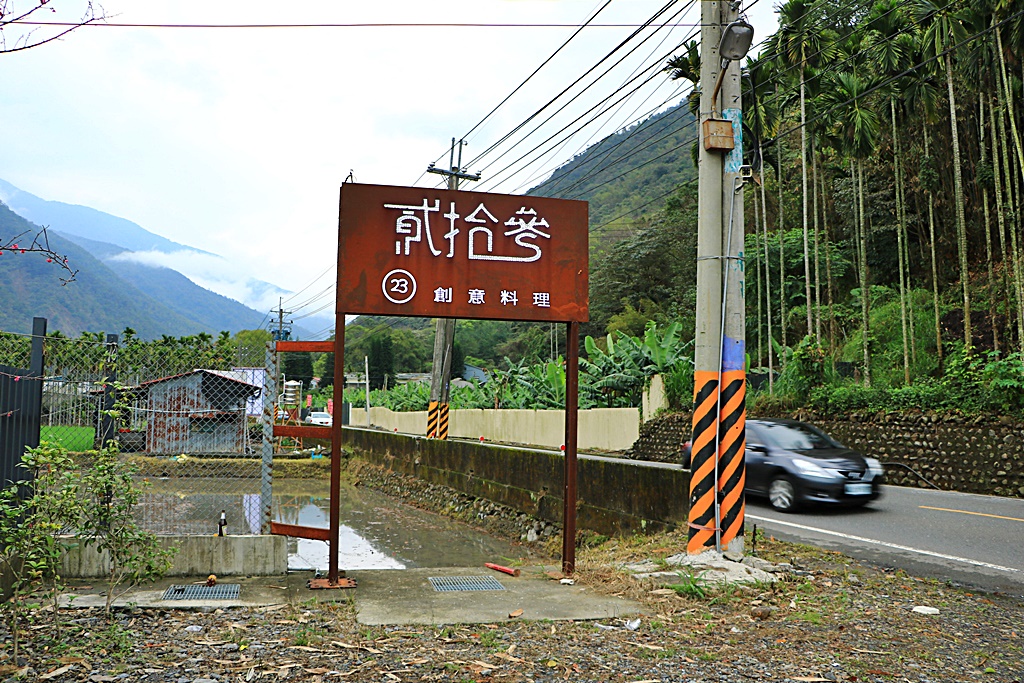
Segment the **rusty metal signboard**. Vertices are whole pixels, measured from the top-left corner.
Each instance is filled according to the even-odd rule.
[[[338,309],[347,313],[450,318],[578,322],[588,321],[588,206],[580,201],[447,190],[348,183],[342,186],[339,225]]]

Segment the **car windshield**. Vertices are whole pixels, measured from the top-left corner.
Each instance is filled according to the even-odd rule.
[[[809,425],[797,424],[763,423],[758,425],[759,429],[774,443],[781,448],[789,450],[831,449],[840,447],[840,445],[818,430]]]

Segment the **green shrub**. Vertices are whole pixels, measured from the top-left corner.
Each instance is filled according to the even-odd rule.
[[[27,476],[0,491],[0,571],[12,579],[11,598],[0,605],[8,620],[14,659],[18,656],[22,616],[35,594],[45,595],[51,602],[55,637],[59,640],[61,631],[57,601],[64,584],[60,571],[63,554],[76,542],[64,534],[66,530],[76,528],[81,516],[78,475],[66,449],[58,445],[42,442],[39,447],[27,449],[18,465]]]
[[[114,599],[139,583],[161,577],[170,567],[176,549],[162,550],[155,535],[140,528],[133,513],[142,495],[144,484],[135,480],[137,465],[121,458],[114,441],[106,448],[87,454],[91,458],[81,482],[84,492],[81,511],[80,534],[85,547],[94,546],[98,551],[107,553],[109,560],[105,608],[108,619]]]

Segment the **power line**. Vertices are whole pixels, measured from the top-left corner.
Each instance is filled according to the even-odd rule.
[[[606,170],[607,167],[598,168],[592,169],[592,171],[585,176],[577,180],[574,185],[567,188],[562,189],[561,192],[565,193],[577,187],[587,180],[603,170]],[[791,67],[777,74],[774,80],[776,81],[777,92],[781,93],[782,80],[782,76],[795,67]],[[818,77],[824,75],[848,62],[850,59],[849,57],[847,60],[831,65],[829,69],[823,70],[818,73]],[[652,162],[654,160],[649,160],[633,168],[611,180],[615,180],[623,177],[634,170],[641,168]],[[622,158],[616,160],[616,163],[620,162],[651,146],[657,142],[656,140],[655,142],[647,145]],[[879,47],[890,41],[895,40],[897,34],[888,37],[883,41],[871,46],[869,50]],[[668,137],[676,133],[679,129],[674,129],[657,141],[659,141]],[[876,20],[887,15],[894,10],[890,9],[889,11],[875,18]],[[766,37],[762,44],[771,40],[776,34]],[[596,187],[600,187],[607,184],[612,181],[607,181]],[[826,48],[823,48],[811,56],[813,56],[818,54]],[[866,50],[860,52],[857,56],[862,55]],[[589,192],[597,188],[588,188]],[[844,9],[850,9],[849,4]],[[832,17],[838,16],[839,12],[838,12]],[[835,46],[838,42],[830,44]],[[795,94],[796,90],[794,87],[793,91]],[[769,60],[772,57],[768,57]]]
[[[588,191],[592,191],[607,184],[623,177],[634,171],[639,169],[651,163],[664,156],[669,152],[666,153],[642,163],[597,186],[588,188]],[[578,186],[597,173],[607,169],[607,167],[603,167],[594,169],[584,177],[577,180],[573,186],[560,190],[563,194]],[[627,158],[636,154],[643,150],[648,148],[657,142],[674,134],[681,129],[674,129],[658,140],[636,150],[629,155],[616,160],[615,164]],[[862,51],[853,56],[861,56],[869,50],[880,47],[896,38],[901,32],[896,32],[885,39],[869,47],[868,50]],[[828,68],[818,72],[817,77],[825,76],[833,71],[837,70],[843,65],[850,61],[852,57],[832,65]],[[777,75],[775,79],[777,88],[781,88],[781,78]],[[799,129],[799,126],[793,130],[785,132],[787,135]],[[915,27],[921,22],[912,22],[911,26]],[[885,16],[893,10],[890,10],[879,17]],[[691,143],[695,140],[695,138],[687,141]],[[765,41],[772,39],[770,35]],[[944,8],[949,9],[952,4]],[[783,92],[781,89],[777,92]],[[672,149],[677,149],[680,147],[676,147]],[[898,75],[896,78],[902,77]],[[795,92],[795,87],[792,92]],[[766,143],[771,145],[771,142]]]
[[[676,24],[664,23],[660,24],[654,23],[562,23],[546,22],[538,23],[512,22],[372,22],[268,23],[264,24],[252,23],[145,23],[111,22],[94,23],[23,21],[9,21],[3,25],[21,25],[43,27],[69,27],[90,26],[112,28],[192,29],[305,29],[328,28],[502,28],[578,28],[634,28],[650,26],[663,27]],[[699,27],[700,23],[691,23],[684,26]]]
[[[678,132],[681,128],[673,128],[666,134],[656,139],[651,139],[655,133],[659,132],[652,127],[646,130],[641,124],[635,128],[610,147],[600,158],[595,157],[596,163],[600,163],[612,155],[615,151],[636,134],[650,130],[650,136],[640,143],[646,143],[623,156],[616,158],[606,166],[598,166],[590,169],[586,174],[574,181],[572,185],[562,188],[554,188],[550,191],[565,195],[599,173],[609,168],[613,165],[624,161]],[[569,172],[581,169],[588,161],[584,160],[579,166],[568,170],[559,177],[553,177],[549,182],[556,183],[567,176]],[[663,121],[659,124],[662,130],[672,122],[668,112],[666,112]],[[670,100],[666,100],[653,111],[657,111]],[[677,89],[669,99],[674,99],[679,88]],[[565,198],[572,198],[571,194]]]
[[[698,24],[689,24],[676,21],[677,17],[684,13],[694,4],[696,0],[691,0],[673,14],[671,20],[659,23],[656,19],[668,11],[674,2],[670,2],[662,7],[637,30],[633,32],[593,66],[559,93],[512,130],[475,157],[468,165],[476,164],[523,128],[588,76],[596,71],[599,66],[610,58],[637,36],[644,27],[656,27],[656,30],[666,26],[674,28],[682,26],[694,26]],[[626,57],[635,52],[641,46],[653,37],[653,32],[603,73],[586,86],[566,103],[562,105],[542,123],[537,125],[532,131],[523,137],[524,141],[539,130],[540,126],[550,121],[554,116],[563,111],[570,104],[592,87],[602,78],[610,73],[612,69],[622,63]],[[564,145],[572,136],[577,134],[584,127],[581,127],[565,138],[563,142],[557,143],[547,150],[541,153],[541,155],[551,152],[560,145]],[[523,143],[520,141],[491,161],[487,167],[492,166],[514,149],[516,145]],[[604,99],[595,106],[590,111],[611,98]],[[540,145],[533,148],[527,155],[538,149]],[[567,126],[554,135],[557,135],[566,130]],[[542,145],[552,140],[549,138],[540,144]],[[592,123],[597,119],[595,117],[586,123]],[[570,123],[569,127],[578,120],[579,116],[575,121]],[[522,157],[512,164],[522,161]],[[508,165],[501,172],[509,169]],[[625,102],[621,98],[618,102]]]
[[[336,286],[336,284],[332,283],[314,295],[302,302],[298,304],[293,305],[294,310],[297,311],[309,306],[323,298],[325,295],[332,294]]]
[[[556,192],[564,194],[577,187],[595,175],[607,169],[609,166],[597,166],[599,167],[593,168],[582,177],[577,179],[572,185],[567,188],[550,189],[551,194]],[[599,163],[609,157],[617,149],[628,140],[636,133],[640,131],[642,127],[638,127],[630,132],[604,153],[600,158],[594,157],[596,163]],[[660,138],[638,149],[623,157],[616,159],[611,163],[619,163],[644,150],[662,140],[675,134],[680,129],[676,128]],[[672,93],[673,94],[654,109],[649,111],[645,116],[649,115],[658,110],[676,96],[675,94],[682,86]],[[584,161],[578,166],[568,170],[560,177],[565,177],[571,169],[573,171],[581,169],[584,164],[589,163],[589,159]],[[756,5],[761,0],[753,0],[745,9],[745,11],[750,9]],[[696,36],[696,31],[689,35],[683,42],[690,40]],[[562,167],[567,167],[567,163],[551,169],[553,172]],[[640,119],[636,119],[627,125],[639,122]],[[765,43],[770,39],[770,35],[761,43]],[[550,182],[557,182],[557,179],[552,178]],[[630,170],[635,170],[647,164],[645,164]],[[669,124],[667,119],[663,125]],[[538,173],[534,177],[542,175]],[[678,24],[682,26],[685,24]]]
[[[626,82],[634,82],[653,69],[659,69],[650,74],[634,88],[613,102],[611,100],[614,95],[621,91],[621,88],[612,95],[602,99],[557,131],[496,173],[495,176],[504,173],[578,122],[586,116],[610,102],[607,107],[599,111],[583,124],[571,132],[570,137],[581,131],[585,127],[595,121],[612,107],[629,98],[644,86],[651,82],[659,73],[662,57]],[[544,121],[536,126],[526,137],[538,131],[540,127],[551,120],[554,115],[565,109],[566,106],[580,96],[582,91]],[[500,155],[488,164],[485,169],[493,165],[513,150],[510,149]],[[625,58],[627,54],[597,78],[602,78],[606,75]],[[637,49],[650,38],[650,36],[631,50],[630,54]],[[556,142],[550,149],[540,152],[544,154],[562,143]],[[491,177],[492,186],[498,182],[496,177]],[[678,49],[678,45],[665,54],[670,54]],[[596,80],[590,84],[588,88],[595,84]],[[685,38],[681,44],[686,42]]]
[[[1024,14],[1024,10],[1020,10],[999,22],[983,29],[941,52],[916,64],[900,73],[881,81],[857,96],[837,104],[807,121],[804,125],[808,125],[813,122],[840,108],[844,107],[892,83],[926,65],[941,58],[950,53],[999,28]],[[678,190],[677,186],[669,192],[660,195],[640,206],[623,213],[591,229],[590,234],[594,234],[617,221],[630,215],[668,196]],[[792,128],[776,136],[775,140],[786,135],[790,135],[801,129],[802,125],[798,124]],[[692,138],[682,144],[691,143],[697,138]]]
[[[609,59],[637,36],[646,27],[669,9],[676,0],[671,0],[654,14],[650,19],[634,31],[579,77],[514,128],[472,160],[466,165],[471,166],[478,164],[479,160],[491,152],[528,124],[556,102],[572,88],[593,72],[602,64]],[[695,1],[690,0],[690,4]]]
[[[566,193],[578,186],[601,171],[607,170],[607,166],[594,168],[584,176],[576,180],[572,186],[560,190],[561,193]],[[615,163],[619,163],[664,139],[678,132],[679,128],[672,130],[668,133],[657,140],[635,150],[628,155],[615,160]],[[637,166],[632,168],[616,177],[597,186],[600,187],[624,176],[633,171],[643,167],[655,160],[649,160]],[[601,158],[607,158],[617,147],[625,142],[630,137],[627,136],[621,140]],[[772,34],[764,39],[761,43],[762,45],[768,43],[776,34]],[[841,6],[840,10],[847,10],[852,9],[852,5]],[[760,0],[755,0],[746,9],[753,7]],[[779,76],[783,75],[794,67],[791,67],[784,72],[780,72]],[[832,15],[832,19],[836,17],[842,12],[840,11]],[[892,9],[879,17],[885,16],[894,10]],[[872,47],[876,47],[881,45],[886,41],[883,41]],[[824,48],[811,56],[819,54]],[[587,188],[592,191],[597,188]],[[777,79],[781,82],[781,77]],[[660,158],[663,154],[656,158]],[[770,56],[765,59],[770,59]]]
[[[284,299],[283,303],[289,303],[300,294],[308,289],[333,269],[336,269],[336,264],[331,264],[304,287],[296,292],[292,293],[290,297]]]
[[[610,101],[610,97],[602,100],[571,121],[565,126],[538,144],[496,173],[491,180],[492,186],[500,181],[497,176],[507,171],[544,145],[602,105]],[[613,106],[636,93],[642,87],[647,84],[657,76],[659,72],[653,72],[638,85],[621,97],[613,102],[609,106]],[[593,122],[608,109],[597,113],[583,125],[587,125]],[[645,71],[660,65],[660,59],[659,63],[648,67]],[[574,134],[582,130],[582,126],[571,133]],[[556,142],[554,146],[560,144]]]
[[[508,95],[465,134],[460,139],[465,140],[512,97],[546,65],[570,43],[573,39],[577,37],[584,27],[591,24],[593,20],[610,4],[612,0],[607,0],[603,6],[602,6],[564,42],[522,82]],[[426,174],[424,170],[413,184],[414,186],[423,179]],[[443,153],[433,162],[436,164],[444,157]]]
[[[461,139],[466,140],[478,128],[535,76],[541,69],[549,63],[575,38],[580,34],[585,27],[605,9],[611,4],[612,0],[607,0],[604,4],[565,41],[543,62],[499,103],[468,131],[463,135]]]
[[[334,297],[332,297],[331,300],[319,307],[303,315],[294,317],[293,321],[297,320],[301,320],[312,316],[334,305],[336,302]]]
[[[680,84],[669,96],[656,106],[637,117],[636,113],[642,107],[654,96],[657,90],[652,90],[627,116],[627,120],[616,126],[615,131],[620,132],[632,125],[638,123],[658,111],[675,98],[684,85]],[[565,165],[565,161],[550,169],[546,168],[534,173],[531,177],[514,189],[513,193],[518,192],[537,179],[550,173]],[[570,158],[573,158],[585,149],[599,132],[600,128],[596,126],[590,136],[578,146]],[[601,161],[624,141],[620,140],[612,149],[601,158]],[[654,50],[660,48],[668,38],[667,34]],[[625,135],[625,139],[630,138],[639,127]],[[568,144],[572,137],[568,135],[562,145]],[[626,106],[625,100],[618,109],[616,113]],[[629,76],[635,76],[639,66]],[[629,82],[628,78],[623,85]],[[557,152],[552,151],[552,156]]]

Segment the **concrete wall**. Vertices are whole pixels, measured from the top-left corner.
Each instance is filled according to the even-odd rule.
[[[345,441],[359,456],[376,465],[509,506],[546,521],[561,523],[563,510],[563,480],[564,460],[561,453],[460,441],[440,441],[373,430],[346,429]],[[688,510],[689,473],[677,465],[639,462],[595,456],[580,456],[578,462],[578,527],[608,535],[667,530],[686,523]]]
[[[642,397],[642,420],[645,423],[652,419],[661,411],[668,409],[668,399],[663,378],[659,373],[651,377],[648,385],[644,390]]]
[[[488,441],[523,444],[527,434],[531,445],[556,449],[565,443],[564,411],[560,410],[452,410],[449,414],[449,436],[476,439],[482,436]],[[579,411],[578,445],[580,449],[591,449],[617,451],[629,448],[637,438],[639,431],[639,411],[635,408],[612,408]],[[396,413],[384,408],[371,407],[371,425],[391,431],[424,435],[426,431],[427,412]],[[353,409],[352,426],[365,426],[365,409]]]
[[[213,573],[219,578],[229,576],[267,576],[287,574],[287,538],[283,536],[260,536],[157,536],[158,540],[164,548],[175,546],[179,549],[173,559],[173,565],[167,576],[193,576],[204,578]],[[100,554],[93,548],[86,549],[80,545],[64,555],[62,571],[64,576],[80,578],[109,576],[109,565],[106,553]]]

